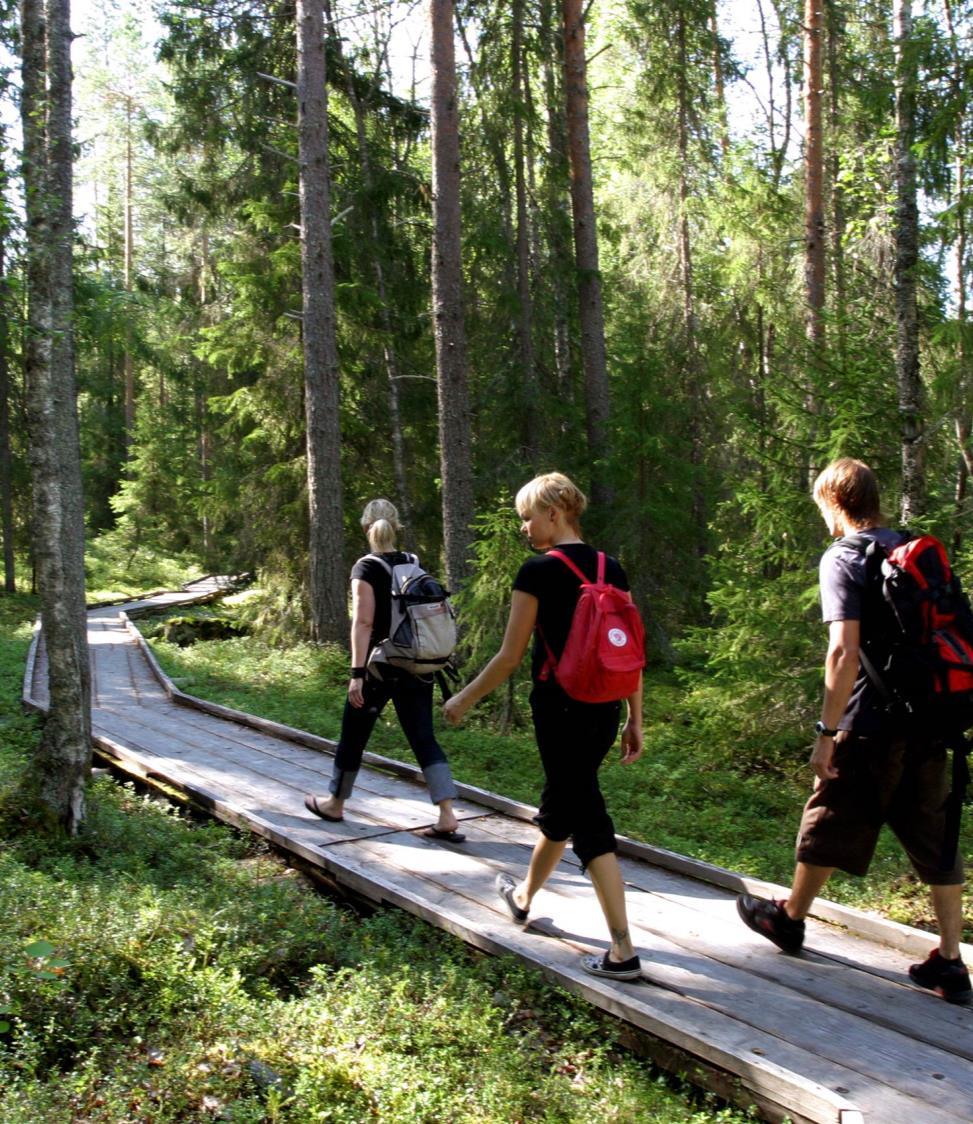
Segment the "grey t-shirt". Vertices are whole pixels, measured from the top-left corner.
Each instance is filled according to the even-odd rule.
[[[861,622],[862,640],[867,640],[869,626],[864,597],[866,586],[864,553],[839,538],[820,559],[819,574],[822,617],[825,623],[844,620],[857,620]],[[882,699],[861,666],[848,704],[837,728],[852,731],[861,734],[879,733],[889,721]],[[887,528],[873,528],[859,533],[862,538],[876,540],[888,551],[907,539],[903,533]]]

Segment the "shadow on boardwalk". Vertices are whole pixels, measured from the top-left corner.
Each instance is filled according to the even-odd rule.
[[[210,598],[220,593],[220,579],[208,578],[174,591],[118,606],[100,606],[89,611],[95,750],[132,775],[180,790],[221,820],[263,836],[360,895],[408,910],[489,953],[514,955],[651,1036],[656,1057],[691,1073],[733,1100],[757,1104],[769,1118],[847,1124],[956,1124],[973,1120],[973,1009],[952,1007],[907,983],[906,966],[935,943],[931,935],[824,901],[817,904],[804,956],[787,957],[738,923],[733,898],[743,888],[780,896],[782,889],[633,841],[620,841],[634,939],[643,963],[643,978],[634,985],[593,979],[578,968],[578,953],[606,947],[592,889],[574,861],[567,857],[534,903],[534,917],[524,931],[510,923],[492,888],[498,871],[522,872],[536,835],[531,807],[464,785],[456,808],[468,840],[460,846],[430,841],[419,833],[436,820],[416,768],[369,754],[343,823],[328,824],[304,810],[303,794],[325,788],[333,742],[188,696],[169,683],[128,618],[138,613]],[[47,707],[46,663],[42,636],[31,647],[24,685],[24,703],[37,710]]]

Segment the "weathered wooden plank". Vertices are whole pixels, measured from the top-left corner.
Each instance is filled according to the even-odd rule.
[[[769,897],[785,896],[788,888],[744,875],[652,845],[620,836],[618,853],[737,893],[750,892]],[[840,904],[818,898],[813,907],[812,916],[845,927],[851,932],[919,957],[924,957],[936,942],[936,938],[925,932]],[[252,726],[311,747],[333,752],[334,743],[314,735],[236,711],[186,694],[173,687],[139,633],[138,639],[161,682],[166,683],[171,699],[179,704]],[[458,789],[464,797],[518,819],[531,820],[536,813],[535,807],[505,798],[476,787],[458,783]],[[366,752],[365,762],[413,779],[419,771],[416,766]],[[965,945],[963,953],[973,956],[973,949]]]
[[[936,1100],[941,1109],[961,1121],[973,1116],[973,1091],[967,1079],[968,1063],[949,1058],[883,1028],[875,1028],[815,1000],[780,989],[759,991],[751,987],[746,974],[700,956],[687,957],[669,940],[634,927],[633,937],[643,956],[644,976],[652,982],[774,1039],[813,1054],[855,1074],[858,1086],[878,1085],[906,1096],[909,1112],[914,1111],[916,1099],[925,1098],[931,1085],[936,1082]],[[434,849],[413,837],[410,844],[397,835],[385,836],[356,844],[397,879],[407,873],[437,888],[421,890],[425,898],[447,908],[451,895],[477,906],[491,898],[496,867],[478,863],[474,851],[479,823],[472,825],[474,844],[470,851]],[[530,928],[587,951],[607,948],[607,940],[598,934],[604,926],[590,886],[576,873],[561,878],[556,894],[548,894],[547,906],[555,899],[552,920],[537,918]],[[512,929],[502,905],[496,904],[501,926]],[[891,1110],[891,1092],[884,1102],[883,1112]]]
[[[968,1010],[952,1006],[909,984],[906,973],[908,962],[901,954],[888,952],[885,972],[869,971],[868,957],[875,945],[862,946],[859,956],[848,958],[849,934],[835,932],[825,925],[813,927],[809,938],[810,950],[799,958],[784,955],[740,924],[733,897],[724,891],[692,882],[690,894],[684,879],[677,879],[671,873],[627,859],[621,859],[622,872],[628,887],[629,912],[634,924],[665,935],[695,955],[715,959],[749,972],[755,979],[786,986],[858,1017],[866,1015],[874,1022],[973,1061],[973,1027]],[[506,819],[492,818],[481,823],[481,830],[499,839],[524,844],[533,834],[522,825]],[[569,850],[562,863],[575,870],[579,864]],[[973,1092],[973,1069],[970,1078]]]
[[[150,724],[135,713],[113,721],[101,720],[101,728],[118,739],[137,745],[162,758],[174,756],[203,770],[213,784],[217,775],[222,785],[258,807],[262,800],[269,806],[310,819],[310,814],[304,808],[304,796],[309,792],[324,792],[327,779],[305,766],[260,753],[212,730],[197,730],[158,722]],[[357,797],[341,824],[332,824],[320,819],[314,820],[341,838],[354,833],[356,822],[377,823],[386,828],[409,829],[433,825],[438,816],[435,806],[429,802],[424,787],[384,778],[363,771]],[[458,801],[454,806],[457,815],[462,818],[482,815],[484,810]],[[226,767],[216,768],[215,761],[221,762]]]

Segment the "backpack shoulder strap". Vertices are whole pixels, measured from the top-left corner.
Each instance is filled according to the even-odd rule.
[[[564,553],[556,549],[547,550],[547,556],[558,558],[561,561],[574,573],[583,584],[590,584],[589,580],[575,563]],[[603,562],[604,554],[599,554],[599,580],[603,575]]]
[[[393,575],[393,567],[383,558],[379,555],[374,553],[369,553],[365,558],[378,562],[387,572],[391,578]]]

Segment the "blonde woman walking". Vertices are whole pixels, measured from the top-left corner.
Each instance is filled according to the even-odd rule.
[[[582,966],[589,974],[629,981],[640,977],[640,961],[630,937],[614,828],[598,783],[598,769],[616,741],[620,724],[621,702],[587,703],[570,698],[548,672],[550,659],[561,657],[581,589],[578,577],[558,558],[545,554],[555,547],[592,581],[597,574],[598,552],[582,540],[580,519],[587,502],[582,492],[562,473],[548,473],[529,482],[518,493],[515,503],[525,536],[539,556],[527,559],[515,578],[509,617],[501,649],[471,683],[445,703],[445,717],[458,724],[468,709],[503,683],[518,667],[533,634],[534,639],[530,701],[537,743],[546,777],[536,821],[541,831],[524,878],[519,882],[504,872],[497,877],[497,891],[515,923],[527,923],[531,902],[559,863],[568,841],[592,881],[611,935],[608,952],[582,957]],[[622,764],[631,764],[642,754],[641,675],[635,692],[626,700],[627,716],[621,735]],[[606,557],[606,581],[625,591],[629,585],[620,563]]]
[[[310,812],[333,823],[343,820],[345,801],[351,796],[369,738],[384,707],[391,700],[402,729],[423,772],[431,801],[438,806],[438,820],[423,834],[456,843],[464,840],[451,804],[457,795],[448,761],[434,734],[432,715],[433,681],[396,668],[384,669],[381,681],[367,674],[369,652],[389,635],[391,616],[391,568],[415,558],[397,549],[397,538],[402,529],[395,506],[387,498],[369,501],[362,514],[361,525],[372,552],[358,559],[351,572],[352,610],[351,637],[351,670],[342,722],[328,796],[307,795],[304,803]]]

